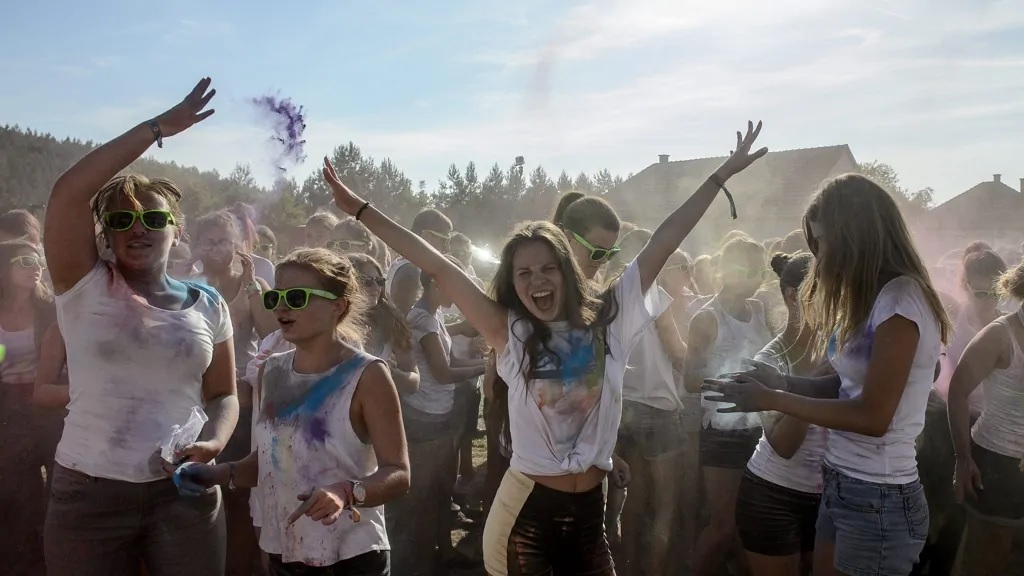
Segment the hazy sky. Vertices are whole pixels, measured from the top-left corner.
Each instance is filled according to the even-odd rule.
[[[427,180],[431,188],[451,164],[475,160],[482,172],[497,160],[506,167],[517,154],[545,166],[554,178],[558,170],[638,172],[664,152],[677,159],[726,154],[747,118],[764,120],[763,143],[776,150],[848,143],[859,161],[878,159],[894,165],[909,188],[932,186],[942,201],[999,172],[1016,189],[1024,169],[1024,0],[1001,1],[917,0],[676,0],[508,1],[472,0],[419,2],[363,1],[167,0],[163,1],[5,1],[0,9],[0,122],[86,139],[106,140],[179,100],[201,75],[215,78],[217,114],[194,131],[168,141],[153,157],[228,172],[237,162],[248,162],[263,183],[272,177],[267,131],[258,121],[247,100],[269,92],[291,97],[309,111],[308,153],[311,160],[295,174],[302,179],[333,146],[352,140],[375,157],[390,156],[413,181]]]

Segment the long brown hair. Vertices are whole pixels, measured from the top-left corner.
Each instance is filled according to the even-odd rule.
[[[411,349],[412,343],[412,334],[402,315],[394,305],[388,299],[386,290],[381,290],[380,299],[376,302],[367,302],[370,307],[366,315],[367,328],[370,333],[378,331],[383,340],[391,344],[392,349],[405,351]],[[376,270],[379,277],[385,278],[382,266],[373,258],[368,255],[360,253],[353,253],[347,256],[357,270],[363,266],[369,266]]]
[[[34,314],[34,340],[38,350],[47,329],[56,321],[56,315],[53,294],[44,282],[40,281],[31,295],[30,301]],[[8,241],[0,242],[0,298],[4,298],[3,289],[8,271],[13,264],[11,260],[26,253],[30,253],[41,258],[43,254],[40,247],[25,239],[17,239]]]
[[[552,251],[564,280],[562,308],[566,313],[569,326],[593,330],[605,328],[614,320],[618,312],[618,303],[611,288],[596,296],[592,294],[591,285],[573,257],[568,241],[560,229],[550,222],[536,221],[519,225],[514,231],[502,250],[500,261],[490,287],[491,296],[500,304],[530,324],[531,332],[523,343],[527,379],[532,379],[541,350],[551,351],[546,345],[552,333],[547,324],[534,317],[520,299],[515,289],[514,280],[513,262],[516,251],[525,244],[535,242],[544,244]]]
[[[820,354],[824,353],[829,336],[836,334],[839,344],[843,344],[868,321],[876,298],[884,283],[899,276],[906,276],[918,283],[940,327],[941,341],[946,342],[951,331],[951,326],[944,308],[914,245],[903,217],[893,198],[880,186],[869,178],[858,174],[845,174],[826,182],[807,208],[803,218],[803,226],[808,245],[816,256],[812,276],[802,287],[801,296],[804,319],[818,336],[816,346]],[[825,250],[819,250],[819,243],[810,229],[811,221],[819,223],[825,240]]]

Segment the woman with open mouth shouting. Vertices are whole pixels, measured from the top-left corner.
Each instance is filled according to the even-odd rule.
[[[397,224],[355,194],[342,183],[326,157],[323,172],[339,208],[358,219],[396,251],[431,276],[496,351],[499,376],[508,383],[512,450],[511,464],[490,510],[484,533],[485,566],[491,575],[574,574],[610,575],[615,573],[604,530],[604,500],[601,485],[611,466],[621,413],[622,382],[629,352],[645,329],[667,305],[651,287],[668,259],[706,211],[726,181],[766,153],[767,149],[750,152],[761,126],[750,123],[745,136],[737,132],[736,151],[699,189],[658,228],[649,244],[606,291],[593,296],[563,231],[549,222],[532,222],[519,226],[504,247],[489,297],[457,266],[421,238]]]
[[[324,249],[299,249],[278,263],[274,290],[263,292],[263,305],[277,316],[283,338],[295,346],[294,350],[270,356],[259,369],[256,386],[259,415],[255,430],[256,449],[242,460],[214,465],[186,464],[175,473],[182,494],[196,494],[211,486],[259,487],[260,548],[269,555],[270,574],[277,576],[320,574],[351,574],[385,576],[390,573],[389,542],[385,531],[383,505],[408,491],[409,465],[397,391],[384,362],[361,351],[365,297],[355,268],[348,259]]]
[[[154,449],[174,425],[185,424],[194,406],[203,406],[209,418],[196,442],[175,455],[190,462],[208,462],[219,455],[231,435],[238,416],[232,329],[227,304],[213,289],[197,283],[176,281],[167,275],[169,253],[181,236],[180,190],[168,180],[118,174],[152,147],[206,119],[214,110],[204,110],[214,95],[209,78],[201,80],[180,104],[91,151],[56,180],[48,203],[45,250],[54,286],[59,320],[66,347],[71,402],[56,456],[45,529],[45,556],[49,575],[135,574],[143,562],[151,576],[168,574],[223,575],[225,565],[225,539],[219,491],[210,490],[193,499],[181,499]],[[97,250],[96,225],[114,258],[110,261],[101,259]]]

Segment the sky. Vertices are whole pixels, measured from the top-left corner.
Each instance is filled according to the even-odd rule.
[[[352,141],[375,158],[390,157],[415,183],[425,179],[431,189],[451,165],[475,161],[480,172],[524,155],[528,168],[541,163],[554,178],[559,171],[637,173],[666,153],[674,160],[727,154],[748,119],[764,121],[760,142],[774,150],[849,144],[857,161],[879,160],[895,167],[907,189],[933,188],[940,202],[998,174],[1016,189],[1024,173],[1024,0],[673,0],[515,0],[435,0],[428,2],[313,0],[299,2],[170,0],[165,2],[40,0],[2,3],[0,17],[0,123],[101,142],[173,106],[202,76],[212,76],[217,93],[213,118],[151,150],[154,158],[228,173],[237,163],[248,163],[262,184],[274,178],[270,132],[249,101],[267,93],[291,98],[308,111],[307,162],[292,172],[301,181],[334,146]]]

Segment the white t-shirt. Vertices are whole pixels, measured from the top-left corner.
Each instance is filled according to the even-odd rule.
[[[404,397],[402,401],[418,411],[439,415],[448,414],[453,408],[455,384],[440,384],[431,371],[424,352],[421,340],[429,334],[438,334],[445,356],[450,359],[452,340],[444,324],[443,310],[438,309],[433,316],[421,308],[414,306],[407,316],[407,323],[412,332],[414,357],[420,374],[420,382],[418,390],[414,393]]]
[[[170,311],[152,307],[132,290],[111,262],[101,261],[70,290],[56,298],[59,325],[66,344],[70,399],[62,437],[56,451],[56,463],[92,476],[132,482],[146,482],[166,478],[160,471],[151,469],[150,458],[173,425],[183,425],[188,419],[193,406],[203,406],[202,379],[212,360],[214,346],[233,337],[228,308],[217,292],[207,286],[185,281],[191,293],[199,294],[194,304],[186,310]]]
[[[630,355],[623,383],[623,399],[644,404],[660,410],[675,411],[682,409],[682,403],[677,389],[671,360],[662,343],[656,326],[652,323],[641,335],[637,344]],[[658,287],[659,298],[663,301],[671,301],[671,296],[663,289]]]
[[[822,493],[822,462],[827,443],[828,430],[814,425],[809,426],[803,443],[793,456],[788,460],[778,455],[772,447],[767,437],[772,423],[777,422],[778,413],[767,412],[761,414],[764,432],[747,466],[748,470],[755,475],[774,484],[802,492],[815,493]],[[753,358],[772,365],[784,374],[792,374],[792,368],[787,355],[787,344],[780,335],[773,340]]]
[[[392,288],[394,279],[399,269],[406,265],[415,266],[408,260],[403,257],[400,257],[393,262],[387,271],[385,278],[385,293],[390,300],[392,297]]]
[[[638,266],[635,260],[627,268],[613,288],[619,307],[616,319],[605,329],[605,348],[601,350],[594,337],[594,331],[570,327],[567,322],[547,323],[552,333],[545,350],[540,351],[535,379],[527,382],[523,343],[531,332],[530,321],[513,313],[509,314],[508,345],[497,355],[497,373],[509,385],[508,402],[512,447],[511,468],[526,474],[553,476],[584,472],[592,466],[608,471],[612,469],[612,457],[621,418],[623,380],[629,355],[643,332],[669,305],[657,290],[642,291]]]
[[[881,484],[906,484],[918,479],[915,443],[924,426],[926,407],[941,346],[940,327],[920,285],[909,277],[901,276],[890,281],[879,292],[865,327],[856,333],[836,352],[834,342],[829,345],[830,362],[842,380],[839,398],[854,398],[861,395],[865,382],[876,328],[896,314],[915,323],[919,331],[919,340],[907,384],[888,430],[880,439],[845,431],[831,430],[825,460],[833,468],[854,478]]]

